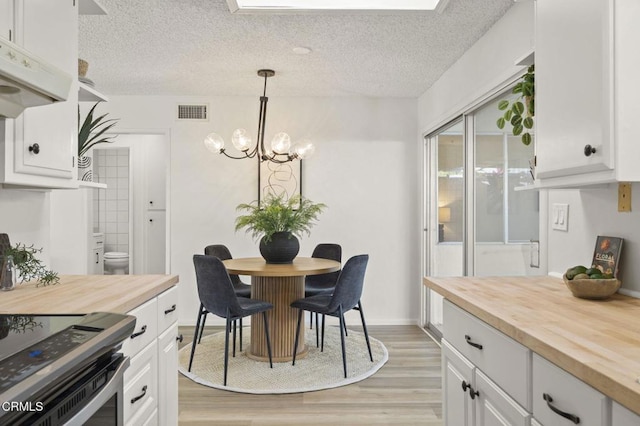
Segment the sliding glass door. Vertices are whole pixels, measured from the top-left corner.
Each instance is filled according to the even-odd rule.
[[[529,164],[534,155],[533,143],[527,146],[523,144],[520,137],[511,134],[509,129],[499,130],[495,120],[502,114],[497,107],[498,102],[513,96],[505,94],[483,104],[425,137],[424,274],[430,276],[469,276],[532,275],[538,273],[539,195],[537,191],[517,191],[516,187],[533,182]],[[442,321],[442,297],[426,289],[424,306],[427,311],[423,317],[426,327],[437,335],[441,333]]]

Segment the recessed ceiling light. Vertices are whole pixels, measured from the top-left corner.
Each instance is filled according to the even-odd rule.
[[[310,53],[311,53],[312,50],[310,48],[304,47],[298,46],[300,47],[295,47],[292,49],[295,54],[302,55],[306,55]]]
[[[449,0],[227,0],[231,12],[270,12],[321,11],[343,11],[347,10],[358,11],[435,11],[442,12]]]

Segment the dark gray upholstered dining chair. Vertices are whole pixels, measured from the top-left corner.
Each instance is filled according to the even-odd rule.
[[[365,274],[369,256],[365,254],[352,257],[346,262],[339,275],[333,294],[321,294],[296,300],[289,306],[299,309],[293,354],[292,365],[295,365],[296,354],[303,311],[338,317],[341,340],[341,344],[344,374],[347,378],[347,369],[345,349],[345,324],[344,313],[352,309],[357,309],[360,313],[364,333],[371,361],[373,362],[372,353],[364,316],[360,300],[362,294]],[[322,326],[322,340],[324,344],[324,320]]]
[[[310,275],[305,277],[305,297],[315,296],[321,294],[332,294],[340,271],[316,275]],[[321,243],[316,246],[313,251],[311,257],[333,260],[341,263],[342,255],[342,249],[339,244],[331,243]],[[316,343],[319,347],[319,343],[318,328],[319,330],[318,314],[315,314],[316,324]],[[313,313],[310,317],[310,328],[313,328]]]
[[[195,268],[198,293],[201,302],[208,312],[226,319],[224,366],[224,383],[226,387],[227,377],[229,336],[232,322],[241,318],[252,315],[262,313],[265,326],[265,334],[270,364],[273,369],[271,346],[266,311],[272,309],[273,305],[265,301],[238,297],[235,292],[229,275],[222,261],[218,257],[203,255],[194,255],[193,260]],[[194,339],[192,347],[189,364],[189,371],[191,370],[196,344]]]
[[[214,256],[222,260],[232,259],[232,256],[229,250],[225,245],[219,244],[205,246],[204,254]],[[244,297],[249,298],[251,294],[251,286],[241,281],[239,276],[234,274],[229,274],[231,279],[235,293],[239,297]],[[208,312],[201,303],[199,308],[198,315],[194,332],[194,341],[197,336],[197,343],[200,343],[204,329]],[[240,345],[240,351],[242,351],[243,326],[241,318],[239,322],[240,333],[239,337]],[[234,321],[233,325],[234,329],[233,342],[233,356],[235,356],[236,340],[236,324]]]

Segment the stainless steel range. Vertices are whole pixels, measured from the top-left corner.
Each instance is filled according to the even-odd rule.
[[[0,315],[0,424],[5,425],[121,425],[123,416],[123,374],[130,360],[117,352],[123,340],[130,336],[135,327],[135,316],[106,313],[93,313],[85,315]]]

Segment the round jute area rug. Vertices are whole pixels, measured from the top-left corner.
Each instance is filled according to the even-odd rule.
[[[316,348],[315,331],[306,330],[306,343],[308,347],[308,354],[304,358],[296,360],[296,365],[292,367],[291,362],[273,363],[273,369],[269,368],[269,363],[252,360],[246,356],[245,352],[240,353],[236,350],[236,358],[231,356],[231,338],[228,369],[227,386],[223,386],[224,346],[224,331],[203,337],[202,342],[197,345],[191,372],[187,371],[191,348],[191,344],[184,346],[179,352],[179,372],[192,380],[203,385],[215,388],[243,393],[264,394],[295,393],[313,391],[337,387],[360,381],[372,375],[382,367],[388,359],[388,351],[380,341],[369,336],[374,362],[370,361],[363,333],[349,330],[345,341],[348,378],[344,378],[339,330],[335,327],[328,327],[325,331],[325,343],[323,352]],[[249,345],[249,329],[243,333],[243,349]]]

